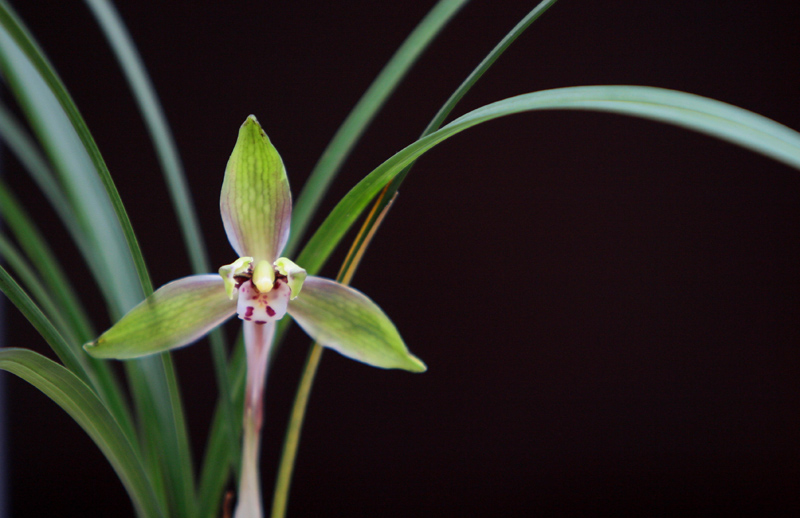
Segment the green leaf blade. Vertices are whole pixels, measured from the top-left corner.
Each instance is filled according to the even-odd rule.
[[[210,270],[200,227],[189,190],[180,157],[162,107],[142,60],[128,32],[113,3],[107,0],[85,0],[101,27],[124,73],[145,122],[158,157],[180,225],[184,241],[194,273],[202,273]]]
[[[746,148],[800,170],[800,133],[767,118],[728,104],[691,94],[651,87],[627,86],[585,86],[554,89],[525,94],[493,103],[467,113],[435,132],[412,143],[379,166],[357,184],[337,205],[309,241],[296,260],[311,274],[317,273],[346,232],[384,185],[425,152],[449,138],[473,126],[506,116],[530,111],[547,110],[581,110],[602,111],[650,119],[675,125],[707,134]]]
[[[446,25],[469,0],[440,0],[417,26],[398,49],[354,107],[340,127],[324,151],[311,173],[298,198],[292,221],[292,235],[286,250],[287,255],[293,255],[322,197],[361,136],[389,97],[419,57]]]
[[[132,261],[135,273],[145,295],[151,292],[152,288],[144,260],[129,219],[106,165],[77,107],[60,79],[38,45],[15,13],[5,1],[0,1],[0,24],[3,28],[3,43],[0,47],[2,58],[0,64],[6,77],[13,88],[18,98],[24,96],[24,91],[18,81],[25,78],[37,79],[34,75],[23,69],[31,66],[57,102],[70,124],[75,135],[97,174],[107,194],[115,215],[114,219],[120,226],[126,250],[120,250],[118,259]],[[116,239],[118,233],[112,230],[110,235],[99,235],[101,242],[105,239]],[[135,291],[129,296],[125,290],[116,295],[121,298],[136,297]],[[41,108],[38,103],[26,102],[26,109]],[[40,131],[46,130],[48,126],[40,121],[34,125]],[[98,220],[88,220],[88,224],[98,224]],[[68,136],[62,130],[59,136]],[[63,157],[70,157],[70,153],[66,152]],[[26,59],[20,59],[18,55],[24,55]],[[120,311],[126,311],[124,304]],[[68,151],[69,146],[61,149]],[[36,99],[45,99],[43,95]]]
[[[113,467],[130,496],[138,516],[145,518],[155,518],[164,516],[134,449],[114,419],[94,393],[84,383],[62,366],[38,354],[28,350],[11,348],[0,349],[0,369],[4,370],[16,375],[30,383],[50,398],[70,415],[87,433],[98,446]]]

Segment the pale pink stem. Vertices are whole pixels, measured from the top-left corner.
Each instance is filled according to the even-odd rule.
[[[244,339],[247,358],[247,376],[243,425],[242,471],[240,476],[238,502],[233,518],[263,518],[259,471],[260,436],[263,419],[263,400],[269,354],[273,339],[275,328],[275,323],[259,324],[243,321]]]

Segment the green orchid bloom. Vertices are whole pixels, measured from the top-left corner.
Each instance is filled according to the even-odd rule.
[[[287,176],[282,159],[252,114],[240,128],[238,139],[227,165],[221,193],[220,206],[224,227],[231,245],[240,258],[219,269],[219,274],[193,275],[168,283],[143,301],[94,341],[84,345],[84,349],[95,358],[127,359],[165,351],[193,343],[235,314],[242,320],[247,358],[243,458],[238,500],[235,518],[253,518],[262,516],[257,464],[267,363],[277,321],[289,314],[315,341],[344,355],[373,366],[420,372],[426,370],[424,363],[410,353],[392,322],[379,307],[361,292],[328,279],[307,275],[306,271],[281,255],[289,236],[292,202]]]

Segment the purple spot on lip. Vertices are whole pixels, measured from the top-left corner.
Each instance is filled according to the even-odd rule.
[[[263,325],[267,323],[268,322],[262,321],[255,321],[254,323],[259,325]]]
[[[274,309],[269,306],[266,306],[266,310],[267,314],[271,317],[275,315],[276,313]]]
[[[254,312],[254,307],[250,306],[249,305],[246,309],[245,315],[245,319],[249,319],[250,316],[251,318]]]
[[[253,320],[250,318],[252,317],[248,317],[246,316],[245,315],[244,320],[249,321]]]

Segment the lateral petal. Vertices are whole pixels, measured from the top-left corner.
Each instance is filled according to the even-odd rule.
[[[186,277],[166,284],[135,307],[96,340],[83,346],[87,353],[97,358],[127,359],[162,352],[192,343],[226,320],[236,312],[236,300],[230,300],[226,293],[223,279],[218,275],[208,274]]]
[[[322,345],[329,347],[350,358],[381,368],[397,368],[415,372],[422,372],[426,370],[425,364],[409,352],[393,323],[377,305],[361,292],[328,279],[312,276],[305,278],[301,295],[296,299],[290,301],[288,312],[311,337]]]

